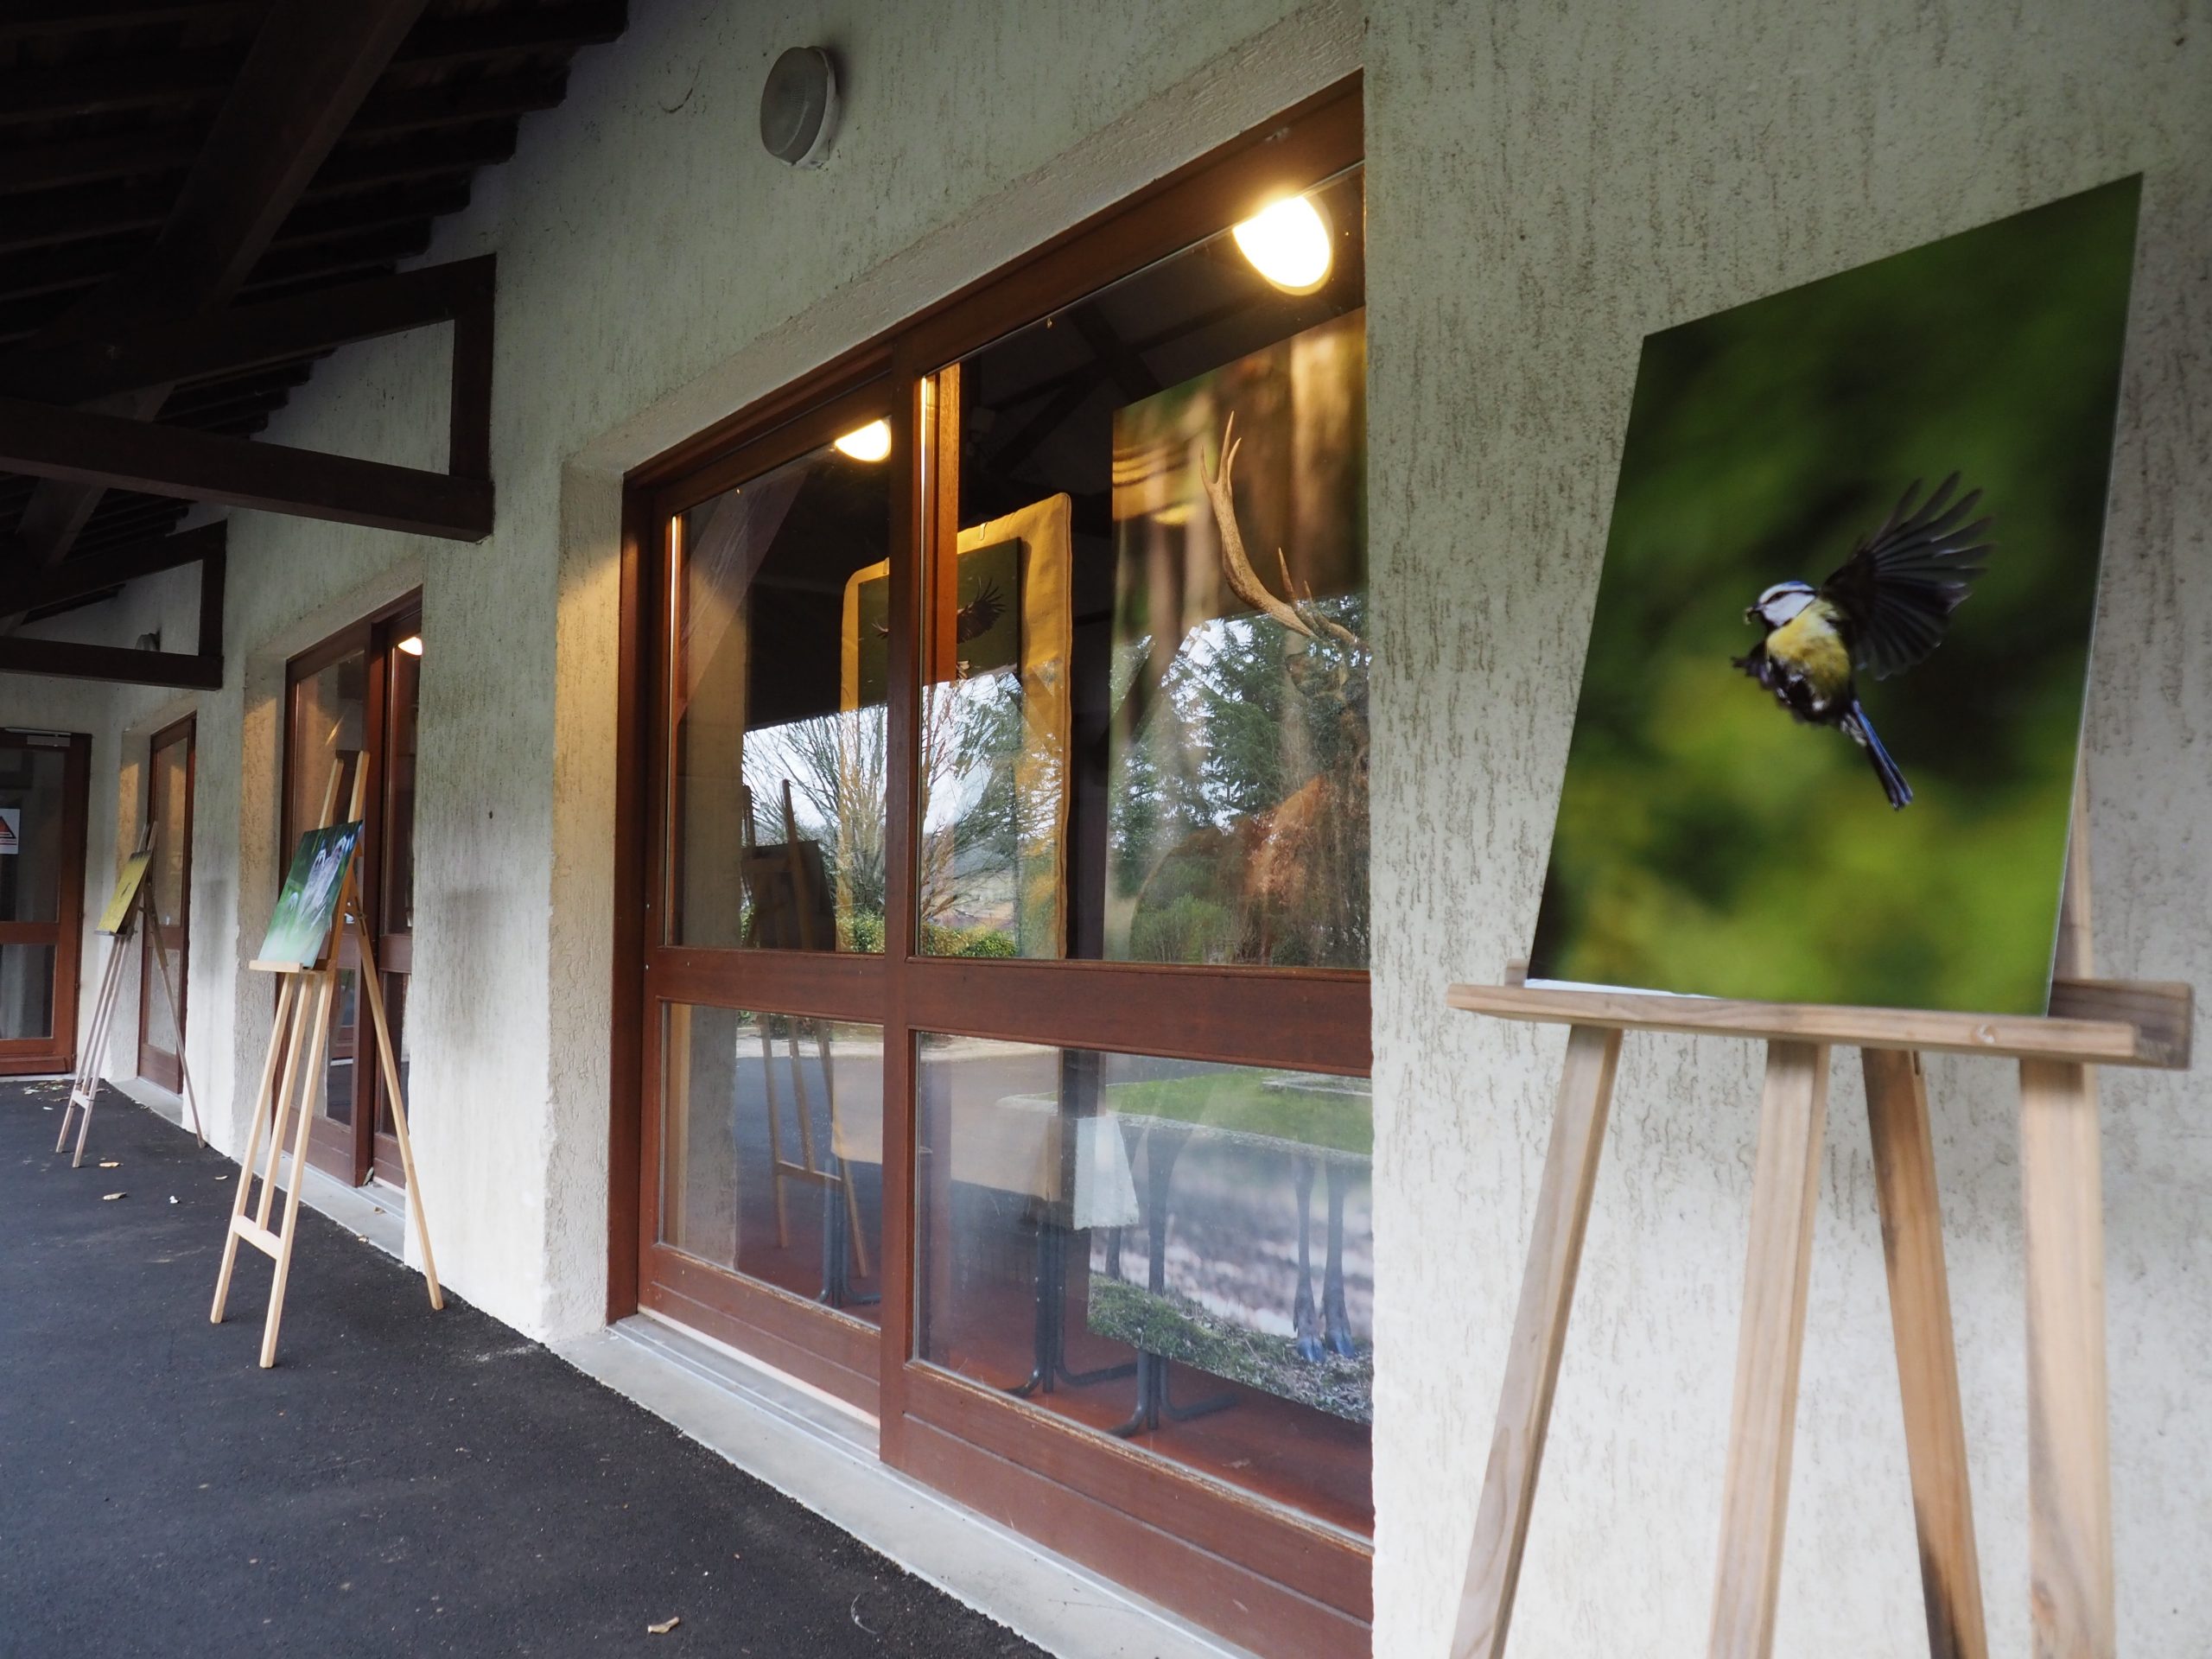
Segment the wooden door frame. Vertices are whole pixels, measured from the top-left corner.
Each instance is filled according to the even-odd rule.
[[[364,737],[369,770],[364,794],[364,855],[357,861],[357,884],[364,919],[373,927],[381,922],[386,778],[387,671],[385,658],[396,642],[397,625],[411,618],[419,628],[423,592],[418,588],[340,629],[286,661],[283,694],[279,884],[289,865],[290,851],[305,826],[292,823],[292,766],[295,751],[294,693],[298,683],[357,652],[365,658]],[[308,1161],[324,1172],[356,1187],[386,1172],[378,1153],[374,1122],[384,1089],[377,1068],[356,1054],[353,1069],[353,1112],[351,1122],[340,1127],[317,1111],[309,1121]],[[341,944],[338,964],[359,971],[359,946],[349,929]],[[357,985],[356,1033],[365,1006]],[[399,1169],[395,1144],[389,1162],[392,1172]]]
[[[0,731],[0,747],[64,752],[63,852],[54,923],[0,923],[0,943],[54,944],[51,1034],[46,1039],[0,1039],[0,1077],[71,1073],[78,1057],[78,1016],[84,919],[84,885],[86,869],[92,738],[86,734]]]
[[[1361,1075],[1371,1070],[1371,999],[1368,973],[922,957],[912,913],[920,556],[932,534],[925,449],[938,443],[928,378],[967,354],[1223,230],[1274,188],[1305,188],[1364,160],[1357,76],[1276,118],[633,472],[626,480],[620,560],[607,1313],[614,1320],[645,1306],[688,1320],[878,1414],[883,1460],[1197,1618],[1269,1649],[1334,1656],[1365,1652],[1371,1615],[1371,1544],[1192,1470],[1098,1434],[913,1358],[915,1033],[928,1032]],[[661,944],[665,816],[668,527],[671,514],[879,415],[893,425],[886,931],[883,956],[676,949]],[[674,1255],[656,1237],[662,1010],[683,1001],[854,1020],[885,1030],[880,1335],[820,1307]]]
[[[182,1087],[181,1061],[188,994],[192,857],[196,773],[196,715],[188,714],[155,733],[148,741],[144,823],[155,823],[155,756],[180,741],[186,746],[184,775],[184,851],[179,926],[181,942],[170,954],[171,971],[175,976],[175,1018],[179,1052],[174,1054],[151,1046],[148,1040],[149,1016],[156,998],[164,995],[157,980],[162,969],[154,949],[153,928],[159,925],[157,895],[149,893],[149,918],[139,937],[140,976],[137,1065],[139,1075],[175,1093]]]

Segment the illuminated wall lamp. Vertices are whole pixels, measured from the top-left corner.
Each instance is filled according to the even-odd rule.
[[[1332,262],[1332,234],[1328,220],[1319,206],[1306,195],[1280,199],[1233,227],[1232,234],[1240,251],[1267,281],[1286,293],[1300,296],[1319,291],[1327,279]]]
[[[405,654],[417,658],[422,657],[423,649],[423,641],[419,634],[414,634],[401,639],[397,643],[397,649]]]
[[[892,448],[892,433],[887,420],[879,419],[836,439],[834,446],[838,451],[850,458],[865,462],[878,462],[887,458]]]

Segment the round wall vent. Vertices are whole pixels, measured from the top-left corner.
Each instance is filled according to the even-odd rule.
[[[778,57],[766,79],[760,100],[760,135],[765,148],[777,158],[798,168],[817,166],[824,158],[836,127],[839,101],[836,66],[828,50],[817,47],[788,48]]]

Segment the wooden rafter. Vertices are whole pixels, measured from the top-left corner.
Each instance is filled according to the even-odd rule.
[[[352,343],[441,322],[490,305],[496,260],[488,255],[322,290],[309,296],[229,308],[201,318],[142,326],[98,344],[76,343],[21,351],[0,361],[0,392],[21,397],[55,400],[182,383],[230,371],[286,363]]]
[[[57,480],[115,488],[468,541],[480,540],[492,529],[493,489],[488,481],[276,445],[87,410],[0,397],[0,468]]]
[[[139,262],[61,319],[48,334],[55,340],[96,339],[147,317],[189,315],[226,302],[264,251],[422,13],[427,0],[364,0],[337,9],[316,0],[276,0],[257,36],[157,240]],[[47,473],[53,481],[35,491],[17,526],[17,540],[42,567],[59,563],[88,520],[105,486],[95,476],[70,480]],[[105,402],[97,413],[143,423],[156,415],[170,387],[144,386]]]

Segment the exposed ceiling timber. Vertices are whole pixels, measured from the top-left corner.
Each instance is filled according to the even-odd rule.
[[[128,269],[56,321],[50,333],[63,339],[92,339],[139,317],[186,315],[222,305],[232,296],[263,254],[423,12],[426,0],[359,0],[334,10],[321,0],[274,0],[155,245]],[[54,480],[34,493],[16,526],[16,539],[35,565],[49,568],[64,558],[98,504],[103,486],[96,480]],[[100,411],[144,422],[157,414],[169,387],[142,387],[103,404]]]
[[[226,99],[240,73],[240,58],[235,52],[214,50],[182,54],[153,53],[143,58],[61,68],[0,72],[0,124],[21,124],[97,113],[194,102],[213,105]],[[443,70],[480,60],[538,54],[566,56],[586,46],[607,43],[620,35],[626,9],[619,0],[582,0],[575,3],[465,17],[423,28],[391,62],[394,69]],[[378,11],[388,0],[322,0],[312,8],[327,22],[350,25],[355,13]],[[272,11],[282,11],[290,0],[278,0]]]
[[[194,563],[226,547],[226,524],[218,522],[170,535],[132,542],[112,551],[73,558],[63,570],[50,575],[15,601],[24,610],[41,609],[140,577]]]
[[[436,224],[466,207],[475,172],[513,156],[523,117],[561,103],[578,49],[618,37],[627,17],[621,0],[0,0],[0,396],[46,410],[40,422],[93,452],[0,454],[0,644],[20,619],[20,596],[52,575],[75,593],[40,613],[98,603],[130,579],[113,562],[165,542],[199,499],[473,536],[490,515],[491,270],[399,273],[430,245]],[[248,458],[245,451],[322,359],[347,343],[434,323],[453,328],[452,427],[443,475],[290,452]],[[330,67],[342,36],[360,42],[397,6],[415,14],[377,65],[348,86]],[[10,406],[1,426],[17,451],[23,410]]]
[[[14,396],[57,400],[72,394],[97,395],[149,385],[189,381],[213,372],[262,364],[278,364],[349,343],[444,321],[491,300],[495,262],[483,256],[324,290],[311,296],[232,307],[209,317],[143,326],[99,345],[68,345],[0,358],[0,389]]]
[[[487,481],[270,444],[210,435],[181,427],[12,398],[0,398],[0,468],[57,480],[136,490],[173,497],[466,541],[480,540],[492,527],[493,489]]]
[[[557,106],[566,93],[566,70],[537,70],[480,79],[458,86],[442,86],[377,95],[364,105],[332,159],[334,164],[392,137],[512,118]],[[0,195],[21,194],[112,179],[158,177],[186,171],[207,134],[203,123],[97,134],[87,137],[17,147],[0,146]]]

